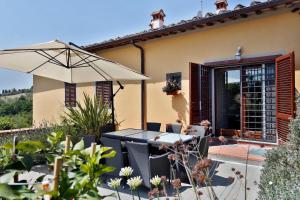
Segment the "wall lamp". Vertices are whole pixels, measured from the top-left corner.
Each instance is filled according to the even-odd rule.
[[[237,50],[236,54],[235,55],[235,59],[237,60],[241,60],[242,52],[242,47],[238,47]]]

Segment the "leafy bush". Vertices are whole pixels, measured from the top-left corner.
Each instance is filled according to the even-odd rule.
[[[0,116],[13,115],[23,112],[32,112],[32,95],[30,94],[26,95],[23,95],[18,98],[5,100],[1,100],[0,103]]]
[[[91,148],[84,149],[84,143],[82,139],[80,142],[76,144],[65,154],[61,155],[64,162],[64,167],[61,167],[58,187],[58,191],[42,191],[38,188],[33,189],[30,187],[13,187],[8,184],[14,176],[15,172],[5,174],[5,181],[0,183],[0,198],[15,199],[39,199],[46,193],[52,195],[51,199],[57,200],[66,199],[103,199],[106,197],[100,195],[97,188],[101,182],[101,176],[106,173],[113,171],[115,168],[102,164],[101,160],[113,158],[117,153],[109,147],[101,147],[98,144],[95,149],[95,153],[91,153],[92,149]],[[60,134],[56,135],[52,134],[50,137],[51,142],[58,144]],[[40,182],[43,180],[36,180]]]
[[[288,142],[273,149],[267,152],[265,165],[262,173],[259,188],[260,188],[259,195],[259,199],[264,200],[271,200],[275,199],[288,200],[298,200],[300,196],[300,131],[300,98],[298,98],[298,109],[297,117],[291,121],[290,126],[291,133],[290,133]]]
[[[77,108],[70,107],[65,114],[66,114],[66,116],[63,121],[67,122],[68,124],[73,125],[76,127],[85,134],[92,135],[94,135],[99,138],[101,137],[101,128],[110,123],[112,123],[112,117],[108,104],[104,103],[101,99],[99,101],[95,95],[94,98],[89,97],[88,95],[84,93],[84,99],[83,104],[77,101]]]
[[[0,130],[9,130],[14,128],[14,125],[12,119],[8,117],[0,117]]]
[[[30,94],[26,94],[28,95],[23,95],[17,98],[4,100],[0,98],[0,130],[7,130],[17,128],[27,128],[32,126],[32,95]]]
[[[30,112],[21,112],[23,113],[19,113],[13,116],[11,116],[12,121],[14,125],[14,128],[28,128],[32,127],[32,113]]]
[[[34,160],[33,155],[41,151],[44,147],[43,143],[39,141],[20,141],[15,147],[16,152],[14,152],[13,148],[14,150],[13,144],[9,143],[2,146],[0,146],[1,153],[0,158],[0,171],[2,172],[6,170],[25,170],[30,171],[30,170],[34,164]]]

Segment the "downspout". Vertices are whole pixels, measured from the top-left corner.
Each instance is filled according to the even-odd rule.
[[[146,104],[145,87],[145,80],[142,80],[141,83],[141,128],[144,129],[145,129],[145,113],[146,107],[145,109]],[[145,75],[145,52],[143,47],[136,44],[137,43],[132,42],[133,46],[139,49],[140,51],[140,62],[141,74]]]

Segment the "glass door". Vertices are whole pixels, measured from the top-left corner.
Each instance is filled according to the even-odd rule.
[[[214,97],[214,129],[216,134],[230,137],[235,136],[247,139],[272,142],[276,142],[276,97],[275,74],[275,63],[270,64],[250,65],[233,68],[228,67],[224,68],[214,69],[214,89],[213,93]]]
[[[240,68],[229,68],[224,69],[215,69],[215,93],[216,113],[215,117],[216,121],[216,131],[220,134],[226,136],[230,136],[239,135],[240,127],[241,123],[240,122],[240,113],[241,115],[240,106]]]

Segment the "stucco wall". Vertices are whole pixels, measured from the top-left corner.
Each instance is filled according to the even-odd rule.
[[[254,17],[220,25],[205,29],[192,31],[172,36],[140,43],[145,48],[146,75],[152,78],[147,83],[147,121],[155,121],[163,123],[173,123],[179,118],[187,124],[189,123],[189,62],[202,63],[209,61],[228,59],[232,59],[236,52],[238,46],[243,47],[243,55],[248,57],[295,51],[296,59],[296,88],[300,91],[300,15],[287,12],[277,13],[273,12],[273,14],[264,16]],[[40,78],[34,78],[34,84],[36,89],[43,88],[46,90],[54,88],[54,91],[42,92],[34,92],[34,119],[45,117],[49,119],[58,117],[55,112],[59,112],[63,109],[59,106],[63,99],[63,91],[57,88],[60,84],[54,81],[45,80]],[[125,89],[117,95],[115,102],[118,120],[125,120],[121,128],[125,128],[130,127],[139,128],[141,111],[140,106],[141,102],[140,97],[140,86],[139,82],[133,83],[131,82],[125,85]],[[138,71],[140,70],[140,61],[139,50],[131,45],[120,47],[97,52],[97,54],[104,57],[121,63]],[[168,96],[162,92],[162,87],[165,85],[166,73],[182,72],[182,90],[180,95],[176,96]],[[51,102],[52,107],[45,108],[41,105],[46,101]]]
[[[65,110],[64,101],[65,101],[64,84],[63,82],[38,76],[33,76],[33,121],[34,125],[38,126],[44,123],[59,123],[61,120],[61,116],[63,116]],[[83,97],[83,91],[89,95],[94,95],[95,93],[94,83],[85,83],[83,84],[77,84],[77,100],[82,101]]]

